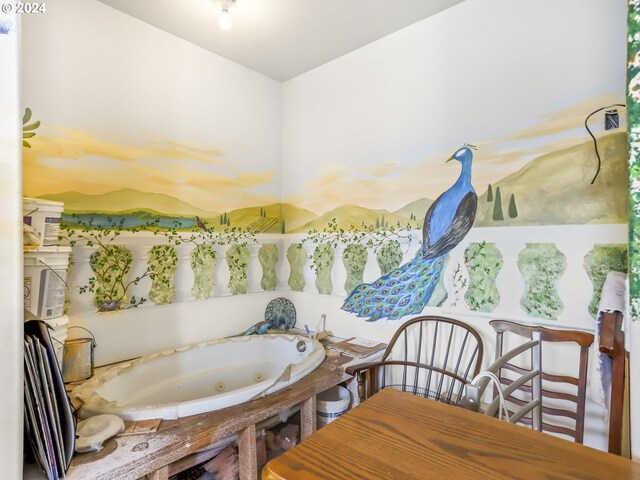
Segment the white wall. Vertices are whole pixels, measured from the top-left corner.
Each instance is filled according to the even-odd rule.
[[[535,151],[541,138],[554,145],[547,135],[556,133],[581,143],[589,139],[582,125],[587,111],[582,103],[607,97],[625,98],[626,1],[584,0],[521,2],[506,0],[475,0],[462,3],[283,83],[283,127],[282,162],[284,199],[293,198],[306,207],[308,186],[313,188],[324,170],[339,164],[344,176],[356,171],[365,176],[365,168],[394,161],[399,169],[418,165],[431,155],[443,150],[451,153],[465,141],[488,141],[511,149],[515,143],[524,152]],[[514,290],[511,298],[503,299],[495,314],[522,320],[523,312],[518,303],[523,290],[515,263],[518,254],[530,240],[557,243],[557,247],[568,255],[573,267],[559,281],[559,292],[566,306],[558,322],[580,328],[592,328],[594,323],[585,308],[592,288],[581,264],[587,250],[573,249],[571,244],[626,243],[626,225],[592,225],[579,232],[592,238],[577,238],[572,226],[483,229],[474,227],[468,237],[478,241],[496,241],[483,237],[483,232],[498,231],[511,242],[504,265],[512,264],[508,275],[501,271],[498,281],[501,295],[510,284]],[[395,209],[403,205],[404,191],[378,188],[373,178],[367,199],[369,208]],[[474,182],[491,169],[503,172],[506,167],[498,155],[483,154],[480,145],[474,163]],[[333,202],[349,203],[354,192],[344,189],[338,198],[326,198],[325,212]],[[538,126],[551,116],[559,121],[542,134]],[[426,190],[409,192],[411,199],[436,196]],[[482,194],[486,185],[477,181],[476,190]],[[434,179],[424,177],[425,186]],[[308,207],[323,208],[321,202]],[[386,174],[393,179],[393,167]],[[364,333],[372,328],[361,326]]]
[[[281,121],[280,83],[147,24],[95,0],[58,0],[49,5],[45,15],[27,15],[24,20],[23,102],[42,123],[29,154],[39,154],[38,141],[44,137],[55,140],[66,136],[69,131],[82,133],[74,158],[41,158],[25,172],[25,192],[32,196],[62,191],[57,183],[38,178],[38,166],[56,168],[78,178],[76,186],[65,178],[68,189],[90,194],[120,189],[129,171],[133,175],[146,174],[141,183],[132,187],[144,191],[171,195],[212,211],[265,204],[251,196],[266,196],[274,202],[281,198],[280,167]],[[248,199],[242,197],[241,186],[233,190],[238,175],[273,171],[273,181],[246,189]],[[205,162],[174,153],[182,145],[208,152],[219,152],[218,158]],[[86,169],[100,171],[112,164],[123,172],[111,185],[98,177],[86,178]],[[88,135],[114,147],[110,152],[91,151]],[[198,174],[214,177],[208,191],[198,184]],[[165,170],[177,176],[184,175],[184,185],[172,181],[171,175],[163,174]],[[143,158],[130,157],[130,151],[153,152]],[[199,197],[193,198],[194,185],[198,187]],[[124,164],[118,161],[131,158],[135,160]],[[157,175],[147,167],[157,167]],[[232,198],[222,192],[235,192]]]
[[[0,406],[0,460],[3,478],[17,479],[22,477],[22,443],[23,421],[22,416],[23,394],[23,367],[22,290],[21,283],[22,271],[21,250],[22,246],[21,231],[21,124],[19,59],[20,41],[18,15],[0,13],[0,22],[10,21],[12,26],[8,34],[0,34],[0,172],[0,209],[3,213],[0,219],[1,232],[0,239],[0,269],[3,273],[0,279],[0,317],[2,321],[2,333],[0,337],[0,382],[3,391]]]
[[[363,47],[284,83],[283,88],[283,191],[285,200],[292,199],[320,214],[338,204],[355,203],[366,207],[393,210],[421,197],[435,198],[449,179],[435,178],[458,172],[439,170],[447,157],[465,142],[480,143],[474,164],[473,182],[480,195],[486,187],[485,181],[497,170],[502,178],[520,163],[506,164],[500,156],[505,151],[525,153],[541,146],[538,139],[512,136],[530,128],[551,120],[576,120],[570,125],[554,124],[559,136],[578,135],[584,141],[590,140],[581,124],[595,99],[621,101],[625,96],[626,22],[625,0],[577,0],[528,2],[504,0],[472,0],[460,4]],[[316,198],[315,179],[325,173],[329,184],[334,165],[340,165],[339,173],[355,181],[370,180],[371,187],[355,193],[355,187],[335,190],[324,184],[325,197]],[[413,167],[423,186],[409,192],[394,177]],[[369,176],[371,167],[391,166],[388,176]],[[416,169],[429,161],[429,173]],[[573,125],[580,130],[563,132]],[[559,138],[544,137],[548,143]],[[543,139],[542,131],[534,131]]]
[[[596,108],[589,102],[622,101],[625,94],[626,2],[622,0],[515,2],[507,0],[475,0],[462,3],[288,81],[283,86],[283,197],[320,214],[342,203],[356,203],[372,208],[397,209],[409,201],[424,197],[434,198],[432,184],[443,179],[424,176],[424,189],[410,192],[393,187],[393,181],[372,178],[369,189],[317,187],[347,174],[358,180],[365,177],[371,167],[392,166],[387,171],[390,179],[402,169],[416,167],[441,152],[450,154],[464,142],[481,142],[474,166],[474,180],[489,178],[492,169],[505,169],[498,151],[486,155],[489,143],[513,150],[537,150],[542,140],[554,144],[548,134],[558,132],[558,138],[589,140],[581,124],[588,113]],[[585,309],[591,294],[591,284],[582,267],[585,243],[626,243],[626,225],[598,225],[584,229],[592,238],[577,237],[570,227],[500,228],[510,244],[505,266],[498,279],[502,302],[494,315],[524,321],[519,302],[524,288],[515,264],[518,253],[531,238],[525,231],[534,230],[567,254],[570,267],[559,282],[559,291],[566,308],[556,326],[593,329],[594,321]],[[339,310],[343,298],[290,292],[302,315],[316,322],[322,312],[328,314],[328,326],[339,335],[388,340],[399,324],[385,320],[371,324]],[[443,313],[466,320],[481,332],[487,344],[487,362],[492,356],[494,334],[487,322],[493,315],[468,315],[427,308],[423,313]],[[586,444],[606,449],[603,413],[596,405],[590,404]],[[551,119],[567,119],[545,132],[540,126]],[[568,354],[551,360],[560,369],[568,366]],[[481,242],[484,228],[474,228],[469,236]],[[478,193],[483,193],[486,183],[477,181]],[[529,129],[536,135],[516,137]],[[323,190],[327,197],[312,197]],[[440,172],[434,168],[432,177],[440,177]]]

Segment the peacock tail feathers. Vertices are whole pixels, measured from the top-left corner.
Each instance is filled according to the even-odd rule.
[[[355,288],[347,298],[341,308],[346,311],[354,313],[359,317],[368,317],[367,321],[376,321],[382,318],[396,320],[405,316],[420,313],[428,303],[435,289],[445,264],[445,255],[429,259],[425,259],[421,251],[413,259],[372,283],[364,283]]]

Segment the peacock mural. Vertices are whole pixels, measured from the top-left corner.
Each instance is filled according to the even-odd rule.
[[[405,316],[420,313],[428,303],[434,291],[444,267],[446,255],[465,237],[473,225],[477,209],[477,196],[471,184],[472,163],[474,146],[466,144],[452,155],[447,161],[455,160],[461,163],[461,172],[456,182],[436,199],[425,215],[422,232],[422,245],[413,259],[388,273],[372,283],[362,283],[353,290],[344,302],[342,309],[355,314],[359,317],[368,317],[366,321],[376,321],[383,318],[396,320]]]

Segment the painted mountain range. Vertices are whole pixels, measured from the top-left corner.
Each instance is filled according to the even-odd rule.
[[[598,166],[592,142],[585,142],[569,148],[537,157],[520,170],[490,185],[475,185],[479,200],[475,227],[612,223],[626,223],[626,172],[627,138],[624,132],[604,136],[599,140],[602,168],[594,184],[590,183]],[[128,189],[122,189],[98,195],[88,195],[76,192],[44,195],[40,198],[65,202],[66,218],[75,213],[84,218],[109,215],[139,220],[126,225],[138,225],[151,218],[160,217],[166,222],[178,220],[186,227],[191,227],[197,215],[211,226],[250,228],[262,233],[304,233],[314,229],[323,230],[334,218],[339,228],[359,227],[363,224],[383,228],[399,223],[403,226],[409,225],[413,228],[420,228],[425,214],[433,200],[428,198],[421,198],[394,211],[377,210],[355,205],[345,204],[319,215],[309,210],[287,203],[248,207],[222,212],[205,211],[171,196]]]
[[[202,210],[176,198],[168,195],[140,191],[135,189],[121,189],[102,194],[92,195],[72,191],[55,194],[42,195],[41,198],[54,201],[64,202],[66,213],[86,214],[91,213],[124,213],[128,211],[147,210],[166,215],[187,217],[196,215],[206,218],[218,216],[220,212],[210,212]]]

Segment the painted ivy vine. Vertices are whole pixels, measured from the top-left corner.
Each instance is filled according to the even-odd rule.
[[[189,232],[184,232],[179,221],[174,221],[173,227],[165,231],[157,228],[157,220],[154,234],[166,236],[169,242],[176,245],[185,244],[193,245],[197,248],[220,246],[229,246],[226,255],[226,259],[230,272],[229,289],[233,295],[246,293],[248,288],[247,270],[248,266],[249,254],[247,246],[249,242],[255,243],[256,230],[228,226],[228,222],[224,228],[217,229],[198,218],[196,225]],[[213,251],[214,257],[213,261],[215,264],[215,251]]]
[[[298,247],[301,248],[304,243],[309,243],[315,245],[325,244],[333,250],[340,244],[348,246],[357,244],[363,246],[367,249],[372,249],[374,253],[378,253],[386,245],[394,242],[399,246],[402,241],[407,251],[413,239],[411,232],[413,228],[410,223],[403,225],[398,222],[396,225],[385,226],[384,228],[362,223],[360,227],[351,225],[346,229],[338,226],[336,218],[332,218],[330,222],[320,231],[316,229],[310,230],[307,235],[302,240]],[[314,254],[309,257],[311,261],[311,266],[315,273],[318,274],[318,265],[314,258]],[[363,260],[366,264],[366,255]],[[388,247],[394,250],[395,247]]]
[[[159,226],[160,219],[156,219],[138,227],[124,227],[125,218],[116,221],[111,217],[106,217],[106,225],[99,224],[92,218],[86,220],[73,213],[70,224],[62,223],[60,240],[66,240],[70,246],[74,246],[79,242],[87,246],[96,248],[89,260],[92,273],[86,284],[79,287],[80,293],[93,293],[93,302],[98,311],[109,311],[137,307],[148,300],[144,297],[137,297],[130,294],[132,287],[138,285],[144,278],[150,278],[152,286],[149,296],[156,303],[171,303],[175,297],[175,288],[173,280],[177,264],[177,254],[174,247],[183,244],[193,244],[197,253],[191,257],[191,265],[202,266],[204,271],[211,271],[211,263],[215,264],[216,253],[213,247],[227,245],[241,249],[246,247],[249,240],[255,241],[255,231],[230,226],[220,230],[208,227],[203,222],[189,230],[184,230],[179,221],[175,221],[172,228],[164,229]],[[133,261],[133,255],[127,247],[117,244],[116,241],[124,232],[135,233],[144,230],[165,237],[166,244],[153,247],[150,251],[146,269],[132,279],[129,275]],[[233,260],[234,271],[242,272],[231,279],[235,282],[238,275],[246,277],[248,254],[239,256]],[[195,298],[205,298],[212,295],[213,285],[207,285],[194,292]],[[196,281],[207,273],[198,274],[195,268]],[[231,290],[243,291],[235,287]]]

